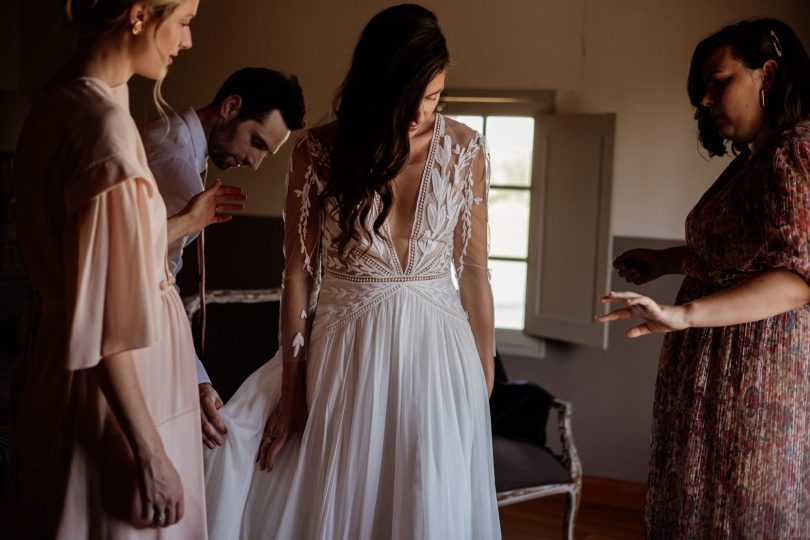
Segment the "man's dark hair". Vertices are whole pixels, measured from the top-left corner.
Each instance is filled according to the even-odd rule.
[[[279,111],[288,129],[293,130],[303,129],[305,122],[305,105],[302,89],[295,76],[264,68],[249,67],[241,69],[233,73],[221,86],[214,99],[214,104],[220,104],[233,95],[241,96],[242,103],[238,118],[239,121],[252,120],[263,122],[274,109]]]

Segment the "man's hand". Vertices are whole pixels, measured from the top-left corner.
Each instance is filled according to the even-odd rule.
[[[210,383],[203,383],[198,385],[201,413],[202,440],[206,447],[212,449],[223,444],[227,430],[222,420],[218,414],[218,409],[222,407],[223,403],[218,394]]]

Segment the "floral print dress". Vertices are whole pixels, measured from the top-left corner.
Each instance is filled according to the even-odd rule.
[[[655,399],[646,518],[648,538],[755,538],[810,539],[810,304],[799,308],[760,321],[718,328],[693,328],[667,335],[661,354]],[[801,123],[754,156],[746,152],[736,158],[688,215],[685,234],[690,252],[683,265],[686,276],[676,301],[680,304],[726,289],[768,269],[783,268],[794,272],[810,283],[810,123]]]

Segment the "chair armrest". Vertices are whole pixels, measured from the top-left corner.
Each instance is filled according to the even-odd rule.
[[[570,402],[554,398],[551,406],[557,410],[557,415],[558,427],[562,452],[562,462],[570,471],[573,481],[578,484],[581,483],[582,470],[580,461],[577,450],[574,443],[572,429],[572,410],[573,406]]]
[[[215,304],[238,303],[258,303],[280,301],[282,288],[272,288],[270,289],[218,289],[206,291],[206,305],[213,303]],[[200,309],[200,300],[197,294],[184,297],[183,301],[187,316],[191,319],[196,312]]]

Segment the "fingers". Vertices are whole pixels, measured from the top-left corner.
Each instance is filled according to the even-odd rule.
[[[224,442],[223,435],[227,434],[227,428],[218,413],[218,409],[224,405],[215,390],[209,384],[201,387],[200,395],[201,423],[203,443],[210,449],[216,446],[221,446]]]
[[[633,316],[630,307],[624,307],[608,313],[603,315],[598,316],[594,319],[600,323],[604,323],[612,321],[629,319]]]
[[[600,301],[604,304],[616,302],[622,302],[625,306],[603,315],[597,316],[595,321],[602,323],[619,320],[624,320],[632,318],[644,318],[658,309],[658,304],[650,298],[631,291],[611,291],[606,295],[601,297]],[[637,308],[635,312],[633,308]]]
[[[638,325],[630,328],[625,331],[625,336],[629,338],[635,338],[650,334],[652,333],[652,330],[645,324]]]
[[[204,444],[210,449],[214,448],[214,446],[221,446],[224,442],[223,436],[226,432],[220,419],[218,422],[222,429],[217,428],[210,418],[206,418],[205,412],[201,416],[201,423],[203,439]]]
[[[214,216],[211,220],[209,224],[217,224],[224,223],[229,221],[234,217],[230,215],[219,215],[219,214]]]
[[[184,497],[183,495],[177,503],[176,508],[176,522],[178,522],[183,518],[184,512]]]
[[[627,281],[636,285],[640,285],[646,282],[648,280],[640,272],[633,268],[621,267],[617,267],[618,272],[619,276]]]
[[[219,199],[220,197],[234,200],[247,200],[243,190],[239,186],[223,185],[220,183],[217,190],[216,195]]]
[[[224,440],[209,420],[202,413],[201,418],[203,443],[210,449],[212,449],[216,446],[221,446],[224,442]]]
[[[164,517],[161,510],[157,507],[153,507],[152,518],[150,522],[150,526],[154,528],[161,527]]]
[[[222,185],[221,180],[217,179],[209,186],[209,187],[204,190],[204,193],[214,193],[214,194],[219,191],[219,190]]]
[[[651,269],[648,250],[631,250],[623,253],[614,259],[613,265],[620,277],[631,283],[638,285],[642,284],[650,280],[651,276]]]
[[[601,297],[600,300],[603,303],[610,303],[616,301],[624,301],[629,299],[640,298],[644,297],[638,293],[630,291],[610,291],[609,293]]]
[[[216,180],[212,185],[205,189],[205,192],[208,196],[235,201],[242,201],[246,200],[246,196],[241,188],[237,186],[227,185],[223,185],[220,180]]]
[[[154,506],[150,498],[146,494],[146,489],[143,489],[142,492],[141,503],[141,507],[140,518],[143,524],[152,524],[154,521]]]
[[[222,434],[227,434],[227,428],[221,417],[220,417],[217,410],[223,406],[222,401],[217,397],[214,403],[214,407],[213,414],[208,414],[208,418],[211,423],[218,432]]]
[[[264,432],[260,443],[259,450],[257,457],[257,463],[259,463],[260,469],[265,470],[265,464],[266,464],[273,438],[266,432]]]
[[[283,446],[286,441],[286,437],[282,438],[278,438],[274,439],[269,451],[268,461],[266,465],[268,471],[271,471],[276,458],[283,447]]]
[[[179,502],[168,502],[164,509],[154,505],[154,517],[152,523],[153,527],[167,527],[176,524],[181,519],[183,511],[183,500],[181,495]]]
[[[266,431],[262,436],[257,461],[259,464],[261,469],[269,472],[272,471],[273,465],[278,454],[280,452],[287,440],[287,435],[269,435]]]
[[[169,504],[165,511],[165,519],[162,525],[165,527],[173,524],[177,522],[177,509],[176,504]]]
[[[215,206],[215,213],[221,213],[235,211],[240,211],[244,209],[246,205],[242,204],[220,203],[218,202]]]

